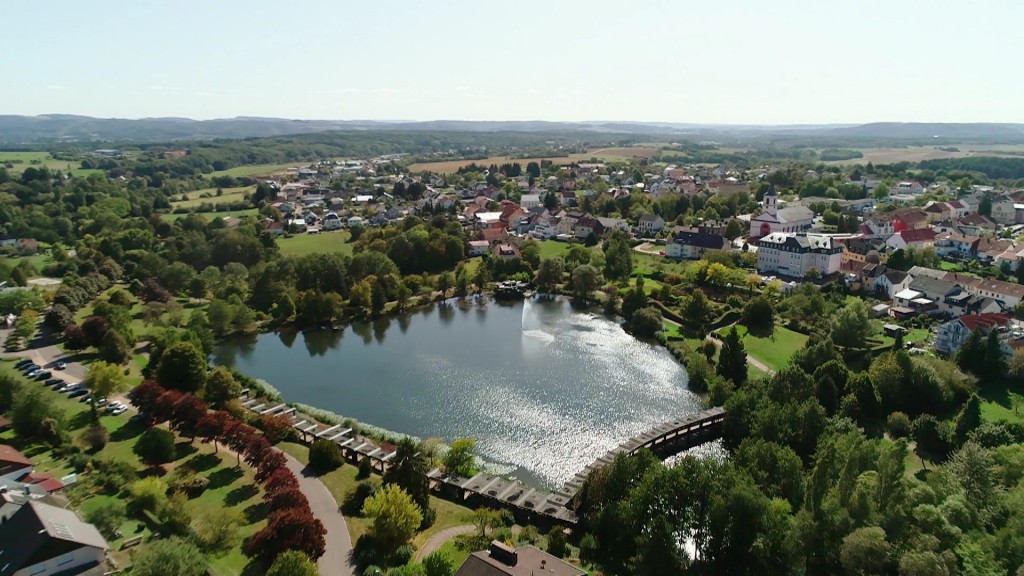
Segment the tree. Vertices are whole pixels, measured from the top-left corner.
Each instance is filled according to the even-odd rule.
[[[322,438],[314,441],[309,451],[309,464],[311,468],[321,473],[329,472],[338,468],[345,462],[340,448],[337,443]]]
[[[285,294],[276,304],[273,311],[273,318],[279,323],[285,323],[291,320],[294,316],[296,312],[295,303],[289,294]]]
[[[460,438],[453,441],[448,451],[445,455],[443,463],[444,467],[448,472],[467,477],[472,476],[475,465],[475,456],[476,442],[475,438]]]
[[[196,424],[196,435],[201,438],[204,442],[213,442],[216,452],[218,451],[217,440],[222,437],[229,423],[234,422],[234,418],[228,413],[221,411],[206,412]]]
[[[565,267],[563,259],[559,257],[555,257],[542,260],[539,267],[535,281],[540,290],[547,292],[562,282]]]
[[[101,425],[94,423],[82,433],[80,437],[90,451],[97,452],[103,449],[106,445],[109,439],[109,434],[106,428]]]
[[[174,460],[176,455],[174,436],[172,432],[159,428],[150,428],[143,433],[136,442],[132,450],[144,462],[152,466],[157,466]]]
[[[832,339],[836,345],[848,348],[864,348],[873,330],[871,322],[871,316],[870,309],[865,301],[861,299],[856,299],[850,302],[836,313],[831,323],[832,331]]]
[[[86,377],[91,391],[91,401],[94,406],[97,399],[105,399],[114,394],[122,392],[128,389],[128,383],[122,370],[117,365],[102,361],[94,361],[88,368]]]
[[[762,336],[769,336],[773,333],[774,327],[774,308],[770,300],[763,296],[758,296],[751,300],[744,306],[740,320],[740,323],[747,327],[750,332]]]
[[[208,365],[205,355],[192,341],[179,341],[170,345],[163,351],[156,374],[156,381],[162,386],[168,389],[179,390],[185,392],[202,393],[205,385]]]
[[[743,227],[739,221],[735,219],[730,219],[726,227],[725,232],[725,236],[731,240],[734,240],[739,237],[743,235]]]
[[[606,277],[612,280],[623,280],[629,277],[633,269],[633,259],[632,250],[624,233],[619,230],[615,230],[609,235],[604,244],[603,250],[605,254],[605,267],[604,272]]]
[[[245,551],[250,555],[258,557],[268,562],[273,560],[286,551],[291,550],[302,552],[312,560],[319,558],[325,552],[325,530],[321,522],[313,516],[311,510],[292,508],[269,513],[267,525],[248,540]]]
[[[228,369],[222,366],[218,366],[209,372],[207,377],[205,391],[205,397],[210,406],[217,409],[223,408],[232,400],[238,398],[241,394],[242,388],[233,375]]]
[[[961,370],[975,374],[981,374],[984,368],[983,364],[986,352],[985,343],[982,338],[981,333],[977,330],[973,330],[961,345],[956,355],[956,364]]]
[[[209,507],[200,509],[198,517],[192,523],[192,528],[195,533],[197,541],[203,549],[213,552],[225,552],[235,546],[239,539],[239,529],[244,519],[243,515],[237,509],[224,507]]]
[[[170,420],[172,428],[181,434],[188,436],[193,440],[197,434],[198,424],[201,419],[207,414],[208,408],[206,404],[197,397],[191,394],[184,394],[174,402],[171,408],[171,416]]]
[[[84,514],[84,519],[97,527],[104,537],[110,540],[117,538],[117,533],[126,516],[126,508],[124,502],[120,500],[105,500],[98,505],[91,508]]]
[[[161,540],[154,540],[143,547],[132,557],[131,572],[132,576],[164,576],[172,573],[178,576],[202,576],[206,574],[207,564],[205,557],[197,547],[187,541],[176,538]]]
[[[853,576],[883,574],[888,563],[892,547],[886,540],[886,532],[880,527],[857,528],[843,539],[840,554],[841,562],[845,572]]]
[[[588,300],[592,292],[598,289],[601,283],[601,276],[597,269],[587,263],[573,268],[571,280],[573,289],[573,293],[576,298],[583,300]]]
[[[717,367],[717,373],[728,380],[732,381],[738,389],[746,383],[747,375],[747,356],[744,345],[735,326],[731,330],[725,333]]]
[[[305,496],[297,486],[287,490],[278,490],[274,492],[265,492],[263,500],[268,512],[293,508],[309,508],[309,503]]]
[[[648,306],[641,309],[634,314],[630,324],[630,330],[637,338],[654,338],[662,328],[662,314],[660,310],[652,306]]]
[[[316,565],[304,553],[297,551],[290,550],[284,552],[277,557],[269,570],[267,571],[266,576],[317,576],[319,573]]]
[[[52,442],[59,439],[52,436],[52,431],[45,425],[47,421],[57,424],[57,431],[60,431],[60,424],[63,420],[63,413],[56,408],[52,398],[37,387],[22,387],[19,393],[13,399],[10,414],[13,430],[22,439],[39,438]]]
[[[388,484],[365,501],[362,508],[362,514],[373,519],[372,534],[386,548],[394,549],[408,541],[422,522],[423,516],[420,508],[405,490],[394,484]]]
[[[690,326],[702,335],[706,333],[708,320],[711,314],[711,307],[703,290],[699,288],[695,288],[686,300],[683,309],[683,316]]]
[[[551,529],[548,535],[547,552],[558,558],[564,557],[566,550],[566,539],[564,529],[558,525],[554,525]]]
[[[167,495],[168,485],[163,479],[155,476],[151,476],[136,481],[130,484],[128,490],[132,507],[137,511],[144,511],[157,512],[164,508],[167,502]]]
[[[1013,378],[1014,382],[1019,389],[1024,383],[1024,348],[1015,349],[1008,363],[1007,370],[1008,374]],[[1020,269],[1024,269],[1023,265]]]
[[[455,568],[452,558],[443,550],[438,550],[427,556],[422,562],[425,576],[453,576]]]
[[[981,418],[980,399],[977,394],[972,394],[968,400],[962,407],[955,420],[954,429],[954,439],[957,445],[962,444],[967,441],[969,434],[981,424]]]
[[[1001,378],[1006,372],[1006,362],[1003,353],[998,331],[992,328],[987,337],[985,343],[984,360],[983,369],[981,375],[986,377],[990,380],[995,380]]]

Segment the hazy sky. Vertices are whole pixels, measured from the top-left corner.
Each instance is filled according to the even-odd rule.
[[[341,119],[616,120],[716,123],[837,123],[877,121],[1024,122],[1024,0],[629,0],[476,0],[343,0],[59,1],[5,2],[0,40],[0,114],[72,113],[108,117],[186,116],[201,119],[240,116]]]

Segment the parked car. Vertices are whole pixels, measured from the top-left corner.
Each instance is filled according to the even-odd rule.
[[[73,398],[88,395],[89,391],[83,387],[78,389],[70,392],[68,395],[69,398]]]
[[[88,403],[91,399],[91,395],[87,394],[83,396],[82,396],[79,401],[83,403]]]
[[[55,368],[58,370],[65,370],[67,367],[67,362],[65,361],[59,361],[55,364]]]
[[[140,412],[130,417],[130,422],[145,422],[149,420],[149,416],[144,412]],[[119,407],[123,407],[126,411],[127,407],[122,405]],[[109,406],[107,411],[113,412]]]
[[[57,387],[57,391],[63,393],[68,393],[76,391],[84,388],[79,385],[70,384],[66,384],[58,388]]]
[[[112,412],[118,408],[125,406],[119,401],[114,400],[116,401],[111,401],[107,406],[106,411],[108,412]]]
[[[33,379],[41,381],[48,379],[52,377],[52,373],[46,369],[41,371],[37,372]]]
[[[31,379],[32,378],[37,374],[43,370],[37,367],[30,370],[26,370],[24,373],[25,376]]]
[[[23,365],[20,369],[23,373],[27,373],[41,368],[33,362],[29,362],[28,364]]]
[[[122,414],[127,411],[127,407],[123,405],[122,405],[112,410],[111,414],[116,416]]]
[[[44,381],[44,384],[48,386],[53,386],[59,384],[63,384],[63,380],[59,378],[51,378]]]
[[[97,407],[101,407],[105,405],[108,401],[104,398],[100,398],[96,400],[95,404]]]
[[[26,358],[21,360],[20,360],[16,363],[15,364],[15,368],[19,369],[19,370],[28,365],[33,363],[31,359]]]

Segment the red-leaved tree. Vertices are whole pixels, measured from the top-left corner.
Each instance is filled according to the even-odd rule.
[[[294,474],[288,468],[279,468],[270,474],[264,483],[264,489],[266,494],[273,494],[282,491],[286,491],[294,489],[298,489],[298,482]]]
[[[259,463],[255,464],[255,480],[261,483],[276,471],[282,469],[286,469],[286,458],[283,453],[275,449],[271,449]]]
[[[129,392],[127,396],[131,403],[140,411],[151,415],[159,397],[167,391],[155,381],[149,380],[145,380]]]
[[[235,421],[231,415],[223,411],[215,411],[204,414],[199,420],[196,425],[196,434],[203,442],[212,442],[215,447],[215,453],[218,452],[218,440],[222,437],[227,426]]]
[[[164,390],[166,391],[157,398],[149,412],[152,417],[161,422],[172,420],[174,413],[174,408],[184,395],[180,391],[174,390]]]
[[[245,450],[251,437],[255,435],[255,431],[250,427],[233,418],[225,427],[221,438],[221,442],[236,453],[236,463],[239,467],[241,463],[241,455]]]
[[[279,491],[272,493],[266,491],[262,501],[266,504],[268,513],[291,508],[302,509],[309,509],[309,504],[307,498],[297,487]]]
[[[207,404],[193,394],[183,394],[173,406],[172,411],[171,423],[173,428],[179,433],[190,437],[190,442],[194,440],[197,433],[197,425],[201,418],[207,414],[208,411]]]
[[[321,522],[307,509],[290,508],[270,513],[266,526],[250,538],[246,546],[246,553],[260,558],[269,565],[278,555],[287,550],[295,550],[305,553],[314,561],[324,554],[325,546],[325,530]]]

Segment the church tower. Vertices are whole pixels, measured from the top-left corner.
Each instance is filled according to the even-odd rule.
[[[774,184],[770,184],[768,189],[763,196],[764,210],[765,213],[773,217],[777,217],[777,196]]]

